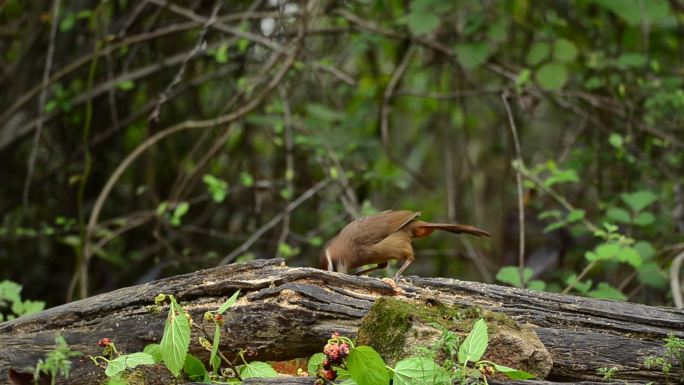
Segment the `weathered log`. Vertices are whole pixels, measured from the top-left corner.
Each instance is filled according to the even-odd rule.
[[[113,338],[119,350],[126,352],[140,351],[147,344],[160,341],[166,314],[154,311],[154,297],[160,293],[173,294],[198,323],[205,311],[215,309],[237,290],[241,291],[240,299],[226,315],[221,350],[229,356],[246,347],[256,348],[259,360],[282,360],[308,356],[320,350],[333,330],[354,337],[360,321],[378,296],[395,296],[399,298],[434,298],[442,303],[481,307],[496,312],[502,312],[519,322],[532,325],[554,360],[548,381],[600,381],[596,371],[600,367],[618,367],[613,379],[626,379],[633,383],[640,381],[661,381],[664,375],[657,369],[646,369],[643,363],[646,356],[663,353],[663,338],[670,334],[684,338],[684,310],[537,292],[451,279],[410,277],[401,283],[401,295],[380,279],[353,276],[307,268],[288,268],[279,260],[275,259],[225,266],[161,280],[138,286],[121,289],[46,310],[40,313],[0,324],[0,383],[6,383],[8,368],[21,369],[32,366],[52,348],[56,334],[62,334],[73,349],[89,354],[98,354],[97,341],[103,337]],[[94,384],[103,377],[102,370],[91,364],[75,361],[69,384]],[[207,353],[197,343],[198,334],[194,332],[190,352],[205,358]]]

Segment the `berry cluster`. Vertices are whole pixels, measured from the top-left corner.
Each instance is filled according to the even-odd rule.
[[[337,332],[332,334],[331,338],[323,349],[323,353],[326,357],[323,362],[321,370],[318,373],[319,378],[329,381],[334,381],[337,377],[337,373],[334,365],[338,367],[344,365],[344,359],[349,355],[351,341],[347,338],[342,336]]]

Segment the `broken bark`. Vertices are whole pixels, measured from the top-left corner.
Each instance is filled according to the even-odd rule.
[[[259,360],[285,360],[298,357],[307,357],[320,350],[332,332],[337,331],[349,336],[355,336],[361,318],[367,313],[376,298],[383,296],[410,299],[435,300],[441,303],[474,306],[501,313],[534,329],[553,359],[553,365],[547,381],[598,381],[601,377],[595,372],[599,367],[618,368],[613,378],[634,382],[663,381],[663,374],[657,369],[646,369],[643,363],[646,356],[663,353],[663,338],[670,334],[684,338],[684,310],[537,292],[451,279],[409,277],[400,284],[403,293],[398,293],[380,279],[331,273],[315,269],[285,267],[282,260],[274,259],[224,266],[126,288],[49,309],[40,313],[0,324],[0,383],[6,383],[8,368],[19,370],[32,366],[52,348],[56,334],[62,334],[73,349],[88,354],[98,354],[97,341],[103,337],[113,338],[119,351],[130,353],[142,350],[146,344],[160,341],[167,312],[155,311],[154,298],[158,293],[173,294],[198,323],[205,311],[214,310],[238,289],[242,294],[233,308],[226,314],[221,349],[229,357],[242,348],[252,347],[257,349]],[[75,360],[69,384],[95,384],[103,378],[103,371],[91,363]],[[205,359],[208,355],[197,343],[198,334],[193,330],[190,352]]]

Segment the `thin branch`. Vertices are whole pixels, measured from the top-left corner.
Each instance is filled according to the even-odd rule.
[[[57,30],[57,26],[59,23],[59,17],[61,0],[55,0],[53,4],[49,42],[45,65],[43,74],[41,90],[38,109],[39,122],[34,135],[32,147],[27,168],[27,174],[23,190],[23,203],[24,207],[28,207],[28,200],[31,182],[37,157],[38,149],[40,145],[40,139],[43,127],[41,116],[43,115],[47,96],[47,92],[52,64]]]
[[[283,85],[279,85],[278,89],[283,109],[285,148],[285,174],[284,178],[286,182],[286,190],[289,194],[293,194],[294,190],[293,180],[295,176],[294,171],[294,143],[292,131],[292,119],[289,101],[287,93]],[[281,245],[287,241],[290,229],[290,212],[287,205],[283,211],[282,228],[277,244],[276,254],[276,258],[281,258]]]
[[[681,251],[673,260],[670,269],[670,286],[673,299],[676,308],[680,309],[684,308],[684,300],[681,285],[680,271],[684,262],[684,251]]]
[[[220,22],[216,22],[211,25],[211,27],[217,30],[252,41],[277,52],[284,52],[286,48],[272,40],[256,34],[247,31],[243,31],[237,28],[232,27]],[[190,10],[181,6],[174,4],[172,4],[165,0],[148,0],[149,2],[159,6],[166,7],[173,12],[194,21],[201,22],[206,22],[206,18],[197,14]]]
[[[207,33],[211,25],[215,23],[217,19],[217,15],[222,5],[222,0],[218,0],[214,6],[210,17],[206,20],[202,30],[198,38],[195,46],[184,59],[180,67],[173,80],[159,96],[156,106],[148,119],[150,121],[158,122],[161,106],[167,101],[172,90],[175,86],[181,82],[184,76],[187,66],[191,59],[195,57],[203,48],[206,44],[205,39]]]
[[[243,253],[266,232],[276,226],[284,217],[284,212],[280,212],[264,225],[253,233],[244,243],[223,258],[219,263],[219,265],[224,265],[230,263],[235,258]],[[330,181],[328,178],[320,181],[305,192],[295,200],[285,207],[285,211],[290,212],[297,208],[300,205],[313,196],[319,191],[328,185]]]
[[[523,271],[525,266],[525,224],[524,201],[522,181],[522,174],[519,167],[515,167],[516,173],[516,179],[518,199],[519,221],[519,247],[518,266],[520,277],[520,281],[523,288],[525,287],[525,283]],[[504,104],[507,115],[516,154],[516,158],[515,163],[519,164],[522,167],[524,167],[520,143],[515,123],[511,109],[507,99],[509,95],[508,91],[504,91],[501,95],[501,98]]]

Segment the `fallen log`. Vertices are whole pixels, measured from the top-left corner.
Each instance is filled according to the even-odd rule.
[[[219,267],[121,289],[49,309],[39,313],[0,324],[0,383],[6,383],[9,368],[20,371],[33,366],[53,347],[55,336],[61,334],[73,349],[88,354],[97,354],[101,351],[96,342],[103,337],[112,338],[120,351],[130,353],[142,350],[146,344],[160,341],[166,314],[157,310],[153,299],[160,293],[173,294],[196,321],[200,319],[205,311],[214,310],[238,289],[242,294],[232,309],[226,314],[221,349],[228,357],[247,347],[256,348],[258,360],[286,360],[318,353],[332,332],[337,331],[349,336],[355,335],[361,319],[380,295],[404,299],[433,298],[442,303],[475,306],[505,314],[519,323],[531,325],[552,357],[553,366],[546,380],[572,382],[601,380],[596,369],[617,367],[613,380],[628,380],[632,383],[664,380],[659,368],[647,369],[644,364],[646,356],[663,354],[663,338],[669,335],[684,337],[684,311],[671,308],[655,307],[623,302],[600,300],[440,278],[409,277],[400,284],[401,294],[380,279],[353,276],[307,268],[289,268],[279,258]],[[68,384],[93,384],[104,379],[102,370],[88,362],[80,362],[76,358]],[[190,352],[206,359],[207,353],[198,343],[198,336],[193,332]]]

